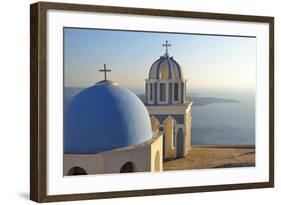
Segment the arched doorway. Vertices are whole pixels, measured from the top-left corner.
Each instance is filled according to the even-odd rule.
[[[121,173],[130,173],[135,171],[134,168],[133,163],[131,162],[127,162],[121,167],[120,172]]]
[[[157,151],[155,156],[154,165],[154,170],[157,171],[161,171],[160,168],[160,156],[159,151]]]
[[[156,132],[157,134],[159,127],[159,121],[157,119],[157,117],[156,119],[153,115],[151,118],[151,124],[152,132]]]
[[[184,155],[184,149],[183,151],[184,144],[184,140],[183,131],[181,127],[178,131],[177,138],[177,157],[183,157]]]
[[[87,175],[87,174],[86,170],[80,167],[76,166],[77,167],[73,167],[68,171],[67,175],[69,176],[78,175]]]
[[[175,121],[173,117],[169,116],[164,122],[164,139],[163,137],[164,145],[164,157],[174,157],[175,151],[173,150],[175,146],[174,133],[174,131]]]

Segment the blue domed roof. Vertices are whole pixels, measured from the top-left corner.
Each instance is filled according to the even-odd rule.
[[[64,124],[64,153],[95,153],[114,149],[142,143],[152,138],[152,133],[149,115],[147,110],[139,98],[134,93],[127,89],[119,87],[119,86],[109,81],[102,81],[82,91],[73,98],[66,110]]]
[[[184,79],[183,78],[182,70],[179,64],[171,57],[166,53],[165,54],[165,55],[160,57],[158,60],[153,63],[150,69],[149,74],[149,79]],[[162,77],[164,76],[160,77],[163,72],[164,69],[166,74],[167,73],[164,78]]]

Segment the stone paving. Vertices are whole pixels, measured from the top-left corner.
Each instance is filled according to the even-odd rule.
[[[194,169],[215,168],[239,167],[244,167],[255,166],[255,148],[251,148],[243,147],[239,148],[229,147],[193,147],[188,153],[186,157],[173,160],[168,160],[164,161],[163,169],[164,171],[169,170],[181,170]]]

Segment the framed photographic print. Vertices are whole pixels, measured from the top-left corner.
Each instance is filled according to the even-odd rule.
[[[274,17],[210,13],[87,5],[39,2],[31,5],[30,32],[31,91],[30,180],[30,199],[41,202],[168,194],[274,187]]]

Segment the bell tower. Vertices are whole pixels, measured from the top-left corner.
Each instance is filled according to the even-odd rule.
[[[184,157],[191,147],[191,110],[192,102],[186,101],[186,81],[183,76],[182,68],[177,61],[175,61],[173,57],[169,55],[168,48],[172,46],[167,40],[161,45],[165,47],[165,54],[153,63],[149,71],[148,79],[146,79],[145,86],[146,106],[150,115],[153,132],[157,132],[163,135],[163,158],[177,158]]]

